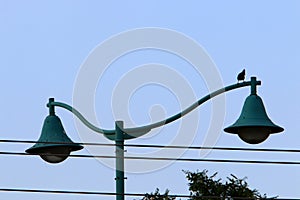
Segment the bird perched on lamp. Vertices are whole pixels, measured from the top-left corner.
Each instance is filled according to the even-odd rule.
[[[238,74],[237,78],[238,82],[240,81],[244,81],[245,79],[245,69],[243,69],[243,71]]]

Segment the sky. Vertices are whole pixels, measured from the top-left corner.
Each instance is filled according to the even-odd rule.
[[[208,145],[222,147],[298,149],[300,112],[299,101],[300,43],[299,0],[240,1],[236,0],[220,1],[88,1],[34,1],[0,0],[0,86],[1,92],[0,135],[2,140],[38,140],[43,122],[48,113],[46,105],[49,97],[76,107],[87,119],[105,129],[114,129],[115,120],[123,120],[125,127],[139,126],[162,120],[180,111],[218,86],[222,87],[236,83],[236,76],[242,69],[246,68],[246,80],[255,75],[263,83],[258,88],[258,95],[262,98],[268,114],[272,121],[285,129],[282,133],[271,135],[265,142],[255,145],[246,144],[236,136],[222,131],[239,117],[245,98],[250,94],[250,88],[242,88],[227,93],[217,100],[217,107],[211,101],[204,104],[181,120],[154,130],[140,138],[129,140],[126,144],[172,145],[177,144],[196,146]],[[207,169],[211,175],[218,171],[218,177],[225,180],[231,173],[241,178],[246,177],[250,187],[268,195],[283,198],[300,198],[298,165],[251,164],[198,162],[165,162],[140,160],[125,162],[126,173],[125,192],[130,193],[149,193],[158,188],[163,192],[168,188],[171,194],[189,194],[188,183],[182,170],[194,171]],[[101,192],[115,192],[114,159],[102,159],[70,158],[59,164],[48,164],[36,156],[15,156],[1,155],[0,188],[61,190]],[[298,161],[299,157],[296,153],[278,153],[231,151],[220,151],[202,152],[196,151],[172,152],[166,149],[128,148],[125,155],[144,156],[160,156],[181,158],[228,159],[275,161]],[[112,143],[103,136],[84,127],[71,112],[56,107],[56,113],[60,118],[69,137],[75,142],[87,142]],[[114,196],[48,194],[5,192],[0,192],[1,199],[75,199],[114,199]],[[106,147],[88,147],[73,154],[81,155],[114,155],[114,150]],[[0,143],[0,152],[23,152],[33,144]],[[137,197],[128,197],[125,199],[137,199]],[[137,43],[142,38],[145,43]]]

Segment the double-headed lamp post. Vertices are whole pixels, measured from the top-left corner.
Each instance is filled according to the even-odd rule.
[[[149,125],[133,128],[124,128],[123,121],[115,121],[115,129],[111,130],[100,129],[89,122],[74,108],[64,103],[54,101],[54,98],[50,98],[47,107],[49,107],[49,114],[45,119],[41,134],[37,143],[25,151],[28,153],[38,155],[47,162],[52,163],[58,163],[64,161],[72,151],[82,150],[83,146],[73,142],[66,134],[59,117],[55,115],[55,107],[61,107],[68,110],[78,117],[85,125],[95,132],[103,134],[106,138],[115,141],[116,149],[116,200],[124,200],[124,141],[142,136],[153,129],[170,123],[182,117],[213,97],[231,90],[247,86],[251,86],[251,93],[246,99],[240,116],[236,122],[223,130],[226,132],[236,134],[244,141],[251,144],[257,144],[263,142],[270,134],[282,132],[283,128],[274,124],[267,115],[261,98],[257,95],[256,86],[261,85],[261,81],[257,81],[256,77],[251,77],[251,81],[246,81],[227,86],[205,96],[181,112],[164,120]]]

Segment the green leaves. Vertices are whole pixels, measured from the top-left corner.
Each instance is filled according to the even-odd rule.
[[[199,171],[193,172],[183,170],[186,176],[188,183],[190,194],[190,199],[193,200],[234,200],[249,199],[247,200],[256,199],[267,199],[269,200],[277,198],[275,197],[271,198],[267,198],[266,194],[262,195],[255,189],[250,189],[248,184],[246,181],[248,177],[240,178],[236,177],[233,173],[229,175],[224,183],[221,178],[217,179],[217,172],[212,175],[208,175],[208,170]],[[169,197],[169,190],[166,190],[164,194],[160,194],[158,187],[154,193],[146,194],[142,200],[174,200],[175,197]]]
[[[207,174],[208,170],[203,170],[202,172],[196,171],[198,172],[194,172],[184,171],[189,182],[189,186],[190,194],[193,198],[194,199],[201,199],[196,197],[208,197],[212,196],[221,197],[225,196],[224,190],[224,186],[221,182],[221,179],[214,180],[215,176],[216,178],[217,173],[212,174],[214,175],[208,176]]]
[[[172,198],[168,197],[169,190],[167,189],[164,194],[160,194],[159,190],[157,187],[154,193],[152,193],[148,194],[148,192],[142,200],[172,200],[176,198]]]
[[[188,183],[191,197],[191,199],[228,199],[233,200],[243,198],[255,199],[260,198],[266,198],[266,195],[262,196],[257,190],[251,190],[248,185],[246,181],[246,177],[242,179],[238,178],[232,174],[227,179],[224,184],[221,179],[216,179],[217,172],[210,176],[208,174],[208,170],[204,170],[200,172],[198,170],[197,172],[183,171],[186,175],[186,179],[190,182]]]

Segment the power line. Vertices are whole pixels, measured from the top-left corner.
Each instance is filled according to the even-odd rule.
[[[273,161],[253,160],[243,160],[223,159],[205,159],[185,158],[177,158],[157,157],[148,157],[128,156],[124,156],[124,159],[131,160],[144,160],[165,161],[171,161],[192,162],[209,162],[226,163],[230,163],[251,164],[266,164],[287,165],[300,165],[300,162],[294,161]],[[117,158],[116,156],[112,156],[94,155],[79,155],[57,154],[42,153],[39,155],[45,155],[45,156],[49,155],[64,156],[68,155],[69,157],[78,158],[96,158],[113,159]],[[0,155],[21,156],[35,156],[37,155],[18,152],[0,152]]]
[[[267,152],[273,152],[292,153],[300,153],[300,150],[296,149],[277,149],[259,148],[255,148],[257,149],[251,148],[246,148],[228,147],[218,147],[200,146],[173,146],[155,145],[146,145],[130,144],[126,144],[123,146],[132,147],[141,147],[164,148],[185,149],[204,150],[215,150],[234,151],[248,151]]]
[[[213,150],[234,151],[243,151],[264,152],[271,152],[292,153],[300,153],[300,149],[283,149],[263,148],[248,148],[228,147],[219,147],[199,146],[183,146],[173,145],[167,146],[169,145],[153,145],[133,144],[124,144],[125,147],[149,148],[162,148],[177,149],[181,149],[202,150]],[[40,142],[36,141],[20,140],[0,140],[0,143],[34,143],[55,144],[69,144],[71,143],[57,142]],[[99,143],[74,143],[72,144],[77,144],[85,146],[116,146],[115,144]]]
[[[49,190],[31,189],[19,189],[5,188],[1,188],[0,191],[3,192],[16,192],[33,193],[42,193],[59,194],[65,194],[82,195],[117,195],[117,193],[105,192],[95,192],[77,191],[73,191],[55,190]],[[141,196],[138,194],[134,195],[131,196]],[[127,193],[126,195],[128,195]]]
[[[120,195],[119,193],[107,192],[97,192],[77,191],[55,190],[32,189],[25,189],[5,188],[0,188],[0,192],[12,192],[31,193],[37,193],[56,194],[76,195],[94,195],[111,196]],[[193,197],[191,195],[175,194],[173,195],[171,194],[167,197],[174,198],[189,198]],[[138,196],[143,197],[152,194],[132,193],[124,193],[124,196]],[[208,199],[225,199],[224,197],[214,196],[199,196],[199,198]],[[232,199],[249,200],[257,200],[261,198],[259,198],[239,197],[231,197]],[[300,198],[276,198],[276,200],[299,200]],[[273,198],[267,198],[268,199],[275,199]],[[165,195],[161,195],[159,196],[163,196]],[[266,198],[262,198],[262,199],[266,199]]]

